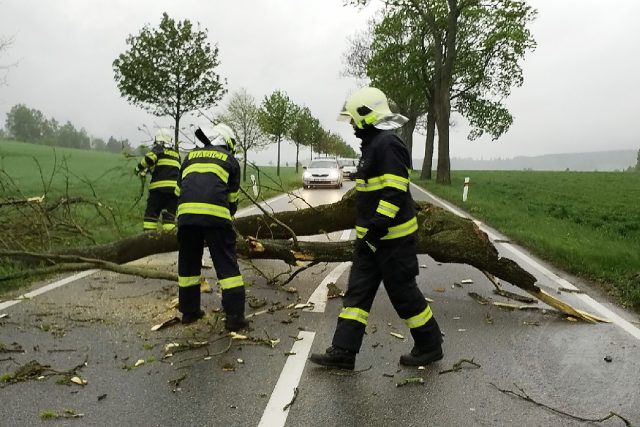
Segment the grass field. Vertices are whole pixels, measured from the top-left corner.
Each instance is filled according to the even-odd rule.
[[[417,180],[417,173],[414,181],[435,194],[464,209],[472,215],[505,234],[540,257],[571,273],[603,284],[627,305],[640,309],[640,173],[588,172],[485,171],[457,171],[452,173],[452,186],[445,186]],[[461,202],[464,177],[471,177],[467,203]]]
[[[100,210],[104,216],[99,215],[93,205],[79,205],[73,207],[73,215],[81,217],[79,221],[90,235],[69,232],[57,237],[53,235],[47,247],[37,248],[44,251],[66,246],[75,246],[112,241],[141,231],[143,214],[146,203],[147,191],[145,186],[144,195],[140,198],[142,188],[140,180],[132,171],[140,158],[126,158],[122,155],[103,152],[49,147],[12,141],[0,140],[0,201],[46,195],[45,201],[52,201],[62,197],[82,197],[88,200],[100,202],[103,206]],[[300,187],[302,170],[297,175],[294,167],[280,167],[280,177],[276,176],[276,167],[259,167],[259,172],[252,168],[248,172],[259,176],[260,190],[259,199],[263,200],[281,192]],[[15,249],[21,246],[15,244],[14,237],[21,234],[16,230],[8,230],[0,240],[0,248],[9,246]],[[9,208],[0,208],[0,225],[7,225]],[[0,266],[0,276],[7,273],[12,267],[6,264]],[[248,206],[251,202],[241,195],[240,207]],[[241,186],[251,195],[251,180]],[[5,241],[8,234],[10,242]],[[0,281],[0,290],[4,287]]]
[[[452,173],[452,186],[442,186],[427,182],[414,181],[441,197],[459,206],[549,262],[571,273],[604,284],[627,305],[640,309],[640,174],[596,172],[469,171]],[[140,200],[141,182],[132,172],[138,160],[109,153],[57,148],[0,140],[0,200],[40,196],[47,190],[47,200],[55,200],[61,196],[81,196],[101,203],[109,210],[108,218],[99,217],[92,206],[79,207],[75,212],[82,217],[91,236],[84,236],[79,233],[68,233],[40,251],[65,246],[108,242],[140,231],[147,192]],[[297,175],[293,167],[281,167],[281,176],[276,178],[275,167],[261,167],[249,172],[259,175],[261,199],[301,186],[301,171]],[[464,176],[471,178],[468,202],[461,201]],[[0,265],[0,277],[12,269],[9,264]],[[250,180],[242,186],[252,195]],[[250,202],[242,197],[241,206],[247,206]],[[3,211],[0,207],[0,225],[4,222]],[[0,247],[7,247],[7,243],[0,237]],[[0,289],[8,285],[0,283]]]

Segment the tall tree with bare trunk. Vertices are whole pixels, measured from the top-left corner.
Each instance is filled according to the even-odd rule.
[[[535,42],[527,26],[535,17],[536,11],[521,0],[382,0],[393,13],[400,11],[416,21],[410,27],[421,42],[423,54],[430,53],[428,61],[423,61],[421,71],[430,84],[423,87],[426,96],[430,96],[428,106],[433,114],[438,134],[438,161],[436,182],[450,185],[450,150],[449,129],[452,110],[457,111],[468,119],[472,129],[469,138],[474,139],[487,132],[495,139],[504,133],[514,120],[501,102],[509,95],[512,87],[521,85],[523,81],[520,63],[527,51],[535,48]],[[371,0],[351,0],[351,4],[366,4]]]

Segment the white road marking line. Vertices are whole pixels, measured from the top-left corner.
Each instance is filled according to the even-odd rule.
[[[65,278],[55,282],[51,283],[33,291],[26,294],[20,296],[21,299],[16,300],[12,300],[0,303],[0,310],[4,310],[4,309],[17,304],[21,302],[25,299],[30,299],[36,296],[40,295],[49,291],[65,285],[79,279],[90,275],[100,270],[96,269],[92,269],[90,270],[86,270]]]
[[[613,323],[640,341],[640,330],[628,321],[624,319],[588,295],[583,294],[579,294],[575,296],[593,309],[597,311]],[[500,245],[501,247],[515,255],[519,258],[527,263],[534,269],[548,278],[559,286],[571,289],[579,289],[571,283],[557,275],[509,243],[505,242]],[[428,192],[422,188],[412,183],[413,186],[435,200],[456,215],[474,220],[480,229],[486,233],[493,240],[497,240],[499,236],[482,226],[480,222],[465,214],[461,211],[448,203]]]
[[[314,306],[310,309],[305,311],[320,313],[325,312],[327,300],[327,284],[336,282],[345,270],[351,266],[352,262],[343,262],[337,266],[328,274],[314,291],[310,297],[307,303]],[[349,229],[350,230],[344,230],[339,240],[349,240],[350,237],[353,230]]]
[[[578,294],[576,297],[592,308],[597,311],[603,316],[636,338],[640,340],[640,330],[632,324],[624,319],[589,296],[584,294]],[[553,281],[561,287],[576,290],[579,289],[568,281],[558,276],[548,269],[513,246],[509,245],[504,247],[509,251],[521,259]]]
[[[300,331],[297,339],[294,343],[291,350],[292,355],[288,356],[285,364],[260,421],[258,427],[273,427],[284,426],[290,409],[282,410],[286,405],[292,401],[294,394],[294,390],[298,385],[306,364],[306,361],[312,345],[315,336],[315,332],[304,331]]]
[[[343,262],[333,269],[324,279],[311,295],[307,303],[309,304],[313,304],[313,308],[304,311],[320,313],[325,312],[327,300],[327,284],[332,282],[335,283],[345,270],[351,266],[352,262]]]

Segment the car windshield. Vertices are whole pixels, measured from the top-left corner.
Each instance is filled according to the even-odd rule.
[[[338,167],[336,161],[334,160],[315,160],[310,163],[308,167],[311,168],[334,168],[334,169]]]
[[[340,165],[341,166],[354,166],[356,165],[355,160],[351,159],[339,159],[338,162]]]

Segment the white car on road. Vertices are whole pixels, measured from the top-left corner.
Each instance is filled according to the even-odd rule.
[[[342,171],[336,159],[323,158],[312,160],[309,165],[304,167],[305,170],[303,174],[303,189],[322,186],[340,188],[342,187]]]
[[[337,160],[342,169],[343,174],[343,178],[346,178],[351,180],[355,180],[356,170],[357,172],[358,159],[350,158],[343,158]]]

